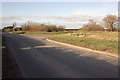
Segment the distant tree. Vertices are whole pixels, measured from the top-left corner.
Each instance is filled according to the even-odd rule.
[[[26,23],[22,25],[22,30],[25,31],[29,31],[29,27]]]
[[[56,25],[49,25],[48,28],[48,32],[55,32],[57,29]]]
[[[13,22],[13,26],[12,24],[13,28],[16,27],[16,22]]]
[[[58,26],[57,29],[57,31],[64,31],[65,30],[64,26]]]
[[[21,26],[19,29],[20,30],[22,30]]]
[[[89,20],[88,24],[83,25],[83,28],[82,26],[81,30],[94,31],[100,31],[104,29],[94,21],[93,20]]]
[[[12,32],[13,30],[13,26],[6,26],[8,27],[4,27],[3,30],[5,32]]]
[[[111,31],[112,31],[116,28],[114,26],[117,21],[118,20],[116,15],[109,15],[105,16],[103,20],[105,24],[106,27]]]
[[[18,27],[14,28],[14,31],[21,31],[23,29],[21,27]]]
[[[58,26],[58,27],[55,25],[47,25],[38,23],[34,23],[28,22],[22,25],[22,30],[25,31],[35,31],[48,32],[54,32],[66,30],[64,28],[64,26]]]

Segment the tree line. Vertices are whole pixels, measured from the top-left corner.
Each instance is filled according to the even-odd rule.
[[[105,31],[103,30],[110,31],[116,31],[120,30],[118,26],[118,22],[119,20],[117,16],[115,15],[106,15],[103,19],[103,23],[105,24],[101,25],[97,24],[97,22],[92,20],[88,20],[90,21],[86,24],[82,26],[84,27],[80,28],[80,30],[95,31]]]
[[[27,21],[29,22],[22,25],[22,30],[25,31],[32,31],[30,32],[35,31],[48,32],[53,32],[64,31],[65,30],[64,26],[60,26],[52,25],[46,25],[44,24],[34,23]]]
[[[16,25],[15,21],[12,26],[8,26],[3,28],[3,31],[7,32],[18,31],[32,31],[30,32],[34,31],[49,32],[53,32],[64,31],[65,30],[65,26],[48,25],[44,24],[29,22],[28,20],[28,22],[24,24],[20,27],[15,27]],[[80,27],[80,30],[95,31],[102,31],[106,30],[107,31],[116,31],[120,30],[118,26],[118,23],[120,19],[115,15],[106,15],[103,19],[102,21],[104,22],[104,25],[97,24],[97,22],[92,20],[88,20],[90,21],[86,24],[85,23],[81,29]]]
[[[3,31],[7,32],[18,31],[29,31],[34,32],[35,31],[48,32],[53,32],[64,31],[65,30],[64,26],[48,25],[37,23],[29,22],[28,20],[28,22],[24,24],[20,27],[15,27],[15,25],[13,22],[13,26],[8,26],[3,28]]]

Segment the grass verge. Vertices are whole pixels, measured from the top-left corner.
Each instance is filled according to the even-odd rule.
[[[92,35],[87,35],[87,37],[89,37],[97,39],[110,40],[114,40],[118,41],[118,32],[117,31],[115,32],[111,32],[105,31],[107,32],[103,31],[82,31],[78,30],[80,31],[76,31],[76,33],[88,33]]]
[[[15,34],[23,34],[27,32],[24,31],[15,31],[11,33]]]
[[[118,50],[118,41],[108,40],[97,39],[88,37],[76,37],[69,35],[60,35],[58,36],[54,36],[49,38],[49,39],[61,42],[70,44],[83,47],[89,48],[94,50],[98,50],[108,52],[117,54]]]
[[[56,34],[54,35],[61,34],[72,33],[71,31],[70,31],[63,31],[59,32],[27,32],[24,34]]]

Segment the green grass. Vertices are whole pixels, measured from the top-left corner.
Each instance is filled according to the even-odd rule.
[[[80,46],[93,49],[94,50],[107,51],[105,52],[116,53],[117,55],[118,45],[118,41],[108,40],[97,39],[88,37],[77,37],[69,35],[61,35],[59,36],[55,36],[48,38],[56,41],[57,41],[66,43],[78,46]]]
[[[54,32],[36,32],[24,31],[13,31],[15,32],[11,32],[9,33],[18,34],[36,34],[34,35],[39,34],[54,34],[52,35],[56,34],[55,35],[59,34],[63,34],[72,33],[72,31],[66,31]]]
[[[31,32],[25,31],[27,32],[21,31],[13,32],[11,33],[20,34],[35,34],[33,35],[40,34],[50,34],[57,35],[57,36],[50,37],[50,39],[55,40],[61,42],[67,43],[70,44],[84,47],[89,48],[96,50],[104,51],[112,53],[117,53],[118,51],[118,32],[113,32],[97,31],[79,31],[81,30],[74,32],[76,33],[89,33],[92,35],[88,35],[85,37],[81,37],[68,35],[64,35],[64,34],[71,33],[74,31],[69,31],[53,32]],[[60,34],[62,35],[59,36],[59,34]]]
[[[15,31],[10,33],[17,34],[23,34],[27,32],[24,31]]]
[[[59,32],[27,32],[24,34],[61,34],[72,33],[69,31],[63,31]]]

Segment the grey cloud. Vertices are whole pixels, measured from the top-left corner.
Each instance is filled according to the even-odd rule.
[[[78,14],[80,15],[75,15],[61,16],[46,16],[41,18],[43,18],[51,20],[53,19],[59,21],[72,22],[85,22],[89,20],[90,19],[92,19],[96,21],[96,20],[99,21],[101,17],[100,16],[96,16],[84,15]]]
[[[13,16],[3,16],[2,19],[4,21],[11,21],[18,20],[22,20],[22,18]]]
[[[102,16],[89,15],[85,14],[74,14],[74,15],[60,16],[45,16],[40,18],[47,19],[48,19],[51,24],[61,25],[65,25],[68,29],[70,27],[71,28],[75,27],[78,28],[82,27],[85,23],[86,25],[90,19],[91,19],[97,22],[98,23],[100,23],[102,19]]]
[[[74,15],[59,16],[6,16],[2,17],[3,24],[6,24],[4,25],[8,24],[12,24],[14,21],[18,23],[18,24],[21,23],[21,24],[26,22],[29,21],[38,22],[42,23],[46,23],[58,25],[66,25],[64,26],[68,27],[72,26],[71,27],[73,26],[80,27],[84,24],[88,23],[88,20],[91,19],[96,20],[94,21],[100,22],[101,19],[103,19],[99,16],[90,15],[82,14],[72,14]]]

